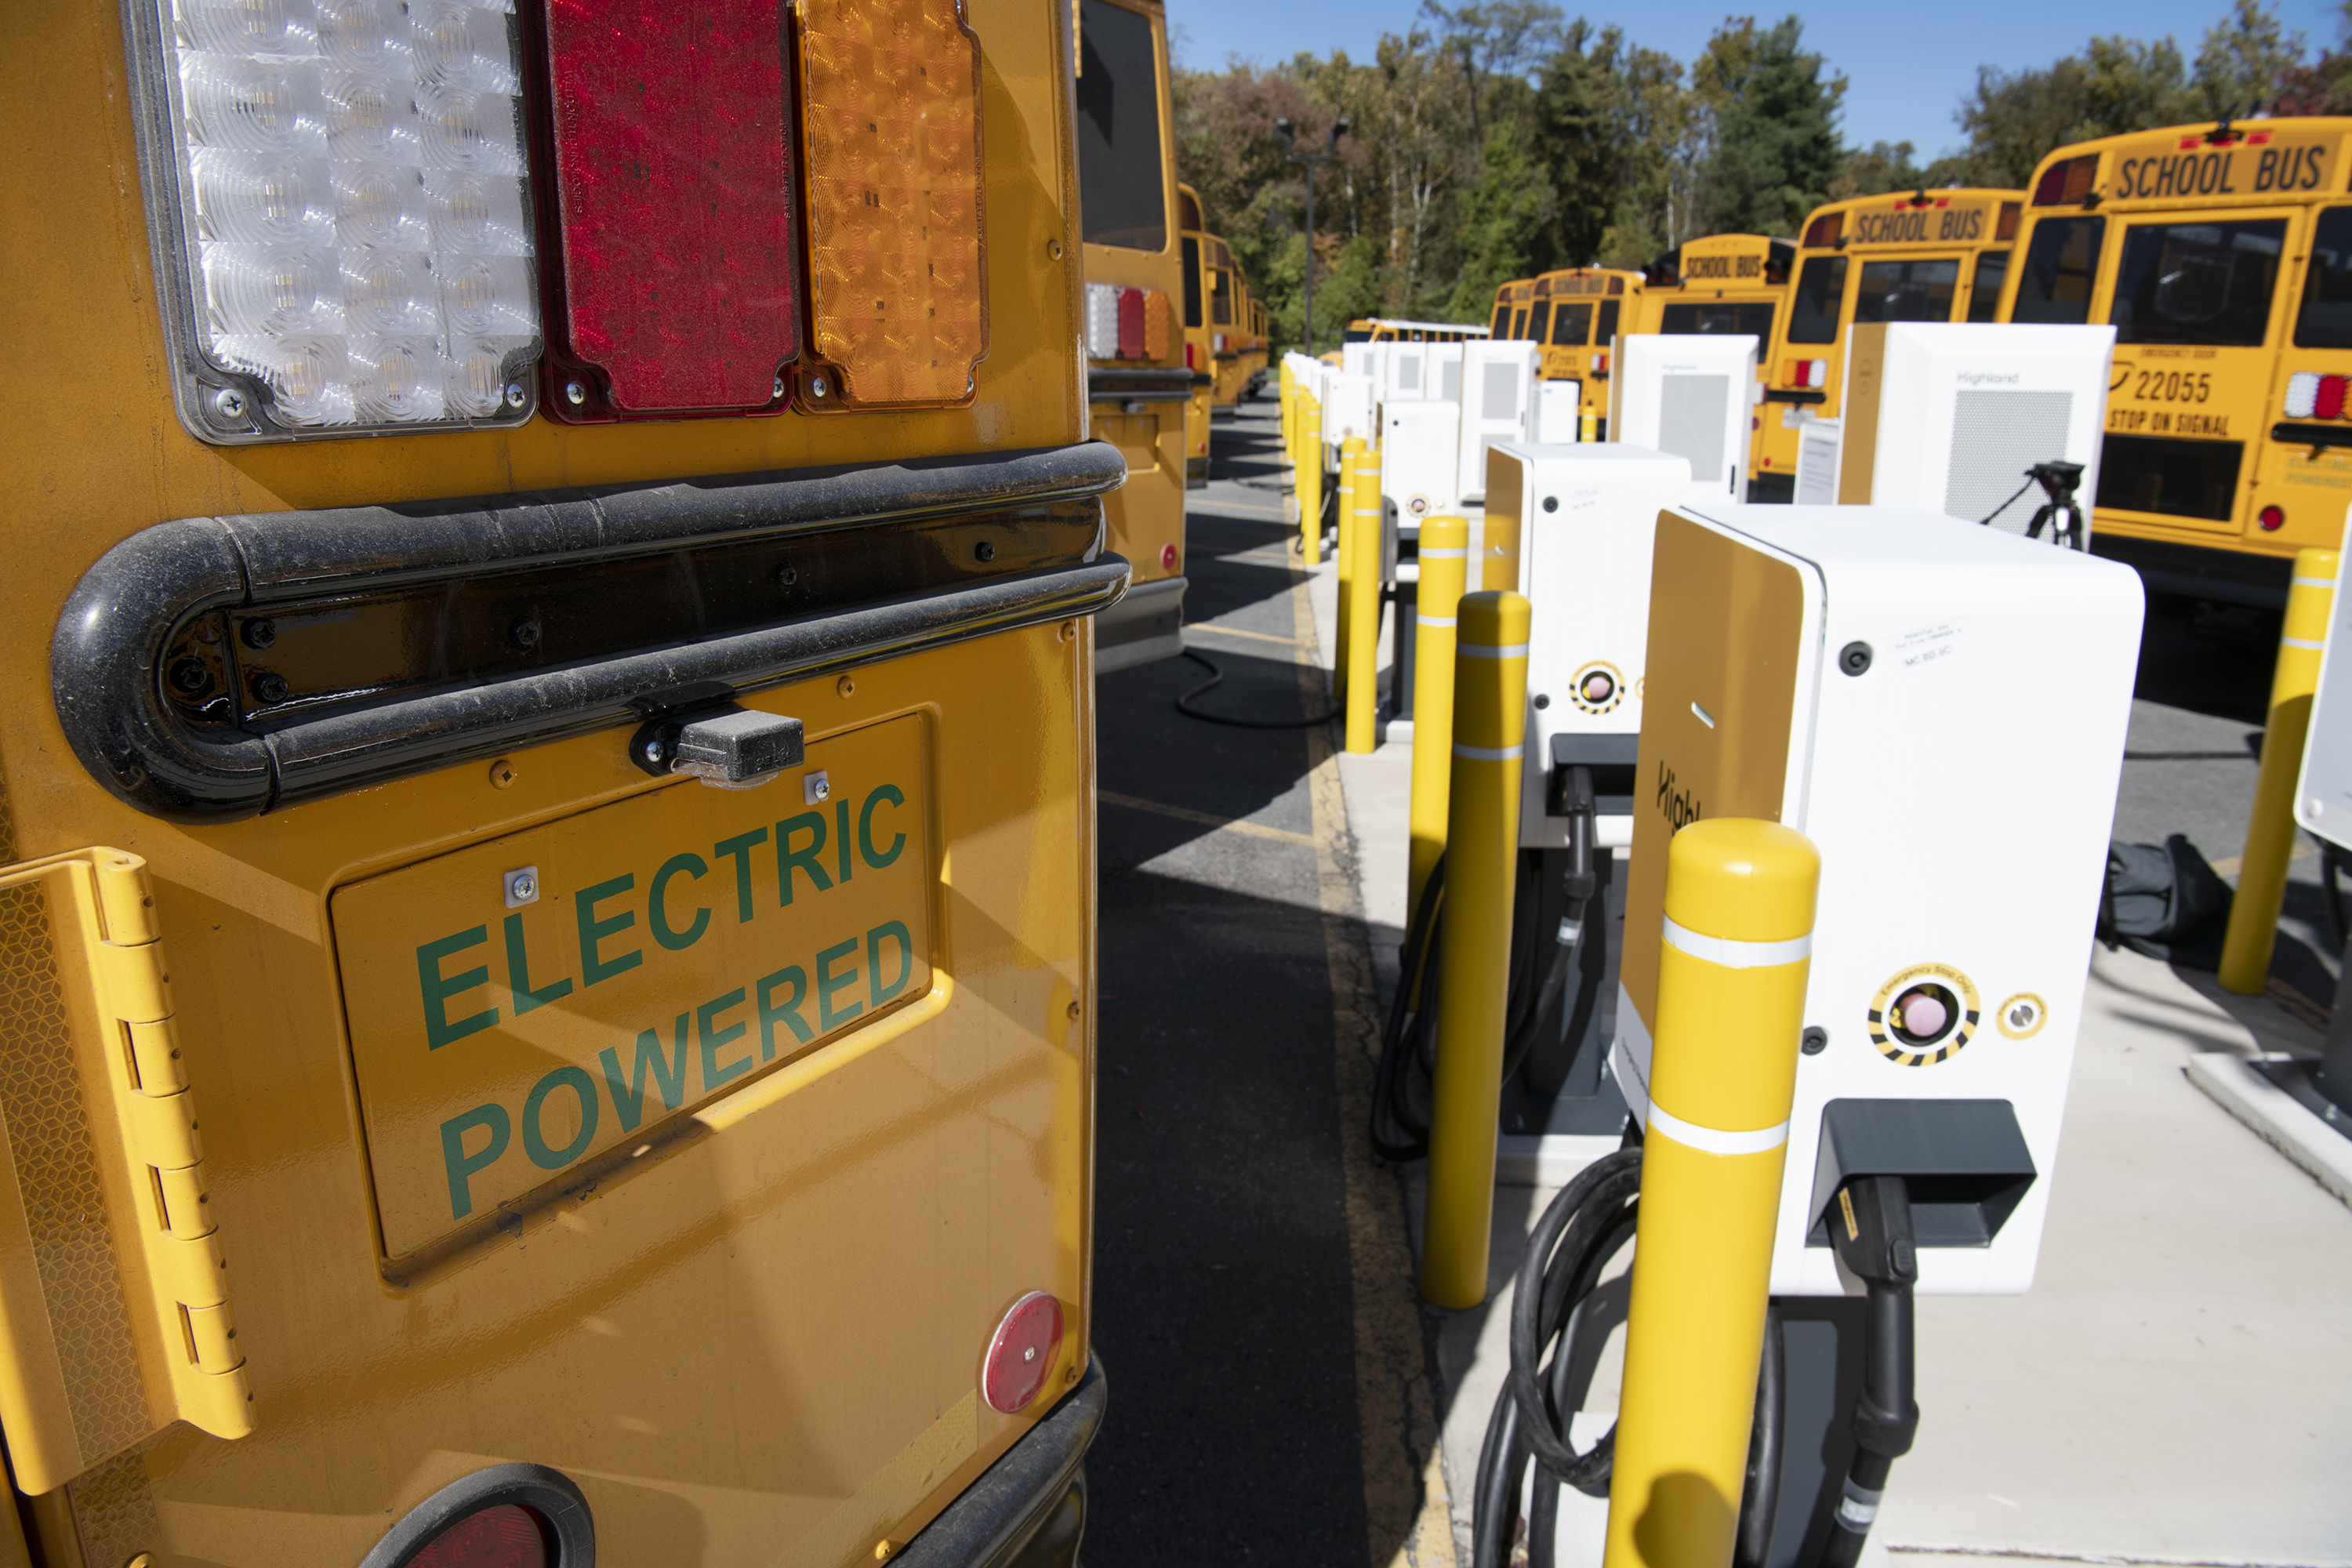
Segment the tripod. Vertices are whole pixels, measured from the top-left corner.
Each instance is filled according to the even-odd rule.
[[[2027,482],[1982,521],[1987,525],[2033,484],[2040,483],[2047,498],[2030,521],[2025,537],[2039,540],[2045,527],[2051,527],[2053,544],[2087,551],[2086,531],[2082,510],[2074,493],[2084,472],[2083,465],[2064,460],[2036,463],[2026,470]]]

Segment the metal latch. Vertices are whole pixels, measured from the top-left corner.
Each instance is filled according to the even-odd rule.
[[[804,760],[804,732],[802,721],[795,718],[730,707],[702,713],[653,721],[641,727],[631,742],[631,760],[643,771],[655,775],[688,774],[718,788],[748,789],[765,784]]]

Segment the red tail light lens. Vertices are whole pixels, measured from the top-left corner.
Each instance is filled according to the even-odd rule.
[[[1128,288],[1122,289],[1119,296],[1118,338],[1119,358],[1126,359],[1141,359],[1145,353],[1145,292],[1140,289]]]
[[[982,1394],[992,1408],[1005,1414],[1017,1414],[1037,1400],[1057,1359],[1064,1325],[1059,1301],[1048,1292],[1033,1291],[1015,1302],[996,1328],[982,1364]]]
[[[1830,214],[1815,219],[1808,226],[1801,242],[1805,248],[1826,248],[1835,247],[1842,234],[1843,214]]]
[[[799,354],[795,276],[797,249],[779,0],[715,0],[691,6],[655,4],[633,5],[624,24],[592,0],[549,0],[543,26],[556,252],[550,285],[551,411],[566,420],[782,407],[777,373]]]
[[[1197,369],[1196,357],[1197,345],[1189,340],[1184,346],[1184,363],[1187,369]]]
[[[2285,518],[2283,509],[2274,504],[2262,509],[2258,515],[2259,525],[2264,531],[2274,531],[2283,527]]]
[[[548,1568],[549,1557],[544,1531],[528,1510],[513,1504],[499,1504],[466,1516],[446,1528],[408,1561],[408,1568]]]
[[[803,0],[794,8],[800,36],[811,267],[809,284],[816,354],[838,371],[841,401],[854,405],[939,405],[970,398],[975,366],[987,352],[978,43],[955,0],[903,0],[883,6],[855,0]]]
[[[2314,404],[2314,416],[2323,419],[2335,419],[2341,416],[2345,405],[2347,377],[2336,374],[2325,374],[2320,377]]]

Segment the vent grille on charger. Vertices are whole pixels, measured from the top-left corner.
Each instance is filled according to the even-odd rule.
[[[2032,464],[2063,458],[2072,409],[2072,392],[1975,388],[1957,393],[1944,510],[1949,515],[1973,523],[1990,520],[1994,526],[2022,533],[2040,500],[2039,492],[2029,492],[2011,500]]]
[[[1661,451],[1684,457],[1690,462],[1694,484],[1711,485],[1723,480],[1726,458],[1726,421],[1730,397],[1730,378],[1720,375],[1672,374],[1662,377],[1658,444]]]

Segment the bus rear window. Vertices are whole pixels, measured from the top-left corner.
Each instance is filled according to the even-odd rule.
[[[1553,306],[1548,299],[1534,305],[1530,313],[1528,335],[1531,341],[1541,343],[1547,341],[1549,320]]]
[[[2263,342],[2284,246],[2284,218],[2231,222],[2132,225],[2126,229],[2111,316],[2120,343],[2259,346]]]
[[[1142,15],[1100,0],[1082,0],[1081,71],[1075,87],[1084,238],[1088,242],[1150,251],[1162,251],[1168,239],[1155,58],[1150,21]]]
[[[2087,324],[2093,287],[2098,267],[2105,221],[2103,217],[2042,218],[2036,225],[2027,249],[2011,319],[2014,322],[2034,324]]]
[[[1212,323],[1223,326],[1232,324],[1232,295],[1229,289],[1230,274],[1226,269],[1217,268],[1213,271],[1212,298]]]
[[[1853,318],[1857,323],[1896,322],[1949,322],[1958,286],[1959,263],[1956,258],[1929,259],[1874,261],[1864,263]]]
[[[1601,309],[1596,328],[1595,340],[1597,343],[1608,343],[1617,335],[1621,300],[1611,300],[1604,302]]]
[[[1992,250],[1979,253],[1973,276],[1968,321],[1973,323],[1990,323],[1995,321],[2000,296],[2003,287],[2011,252]]]
[[[1508,337],[1509,308],[1507,304],[1498,304],[1496,308],[1493,320],[1490,325],[1490,336],[1496,340]]]
[[[1793,301],[1788,341],[1795,343],[1831,344],[1838,341],[1847,262],[1845,257],[1818,257],[1806,260],[1801,270]]]
[[[1590,342],[1594,306],[1589,303],[1563,303],[1556,306],[1551,323],[1549,342],[1554,346],[1583,346]]]
[[[1186,237],[1181,240],[1181,261],[1183,275],[1184,325],[1189,328],[1200,328],[1203,323],[1202,312],[1201,252],[1198,239]]]
[[[2352,206],[2325,208],[2315,224],[2304,297],[2295,321],[2294,345],[2306,348],[2352,348]]]
[[[1666,335],[1753,335],[1759,339],[1759,344],[1769,341],[1775,307],[1766,302],[1675,303],[1664,308],[1660,331]]]

